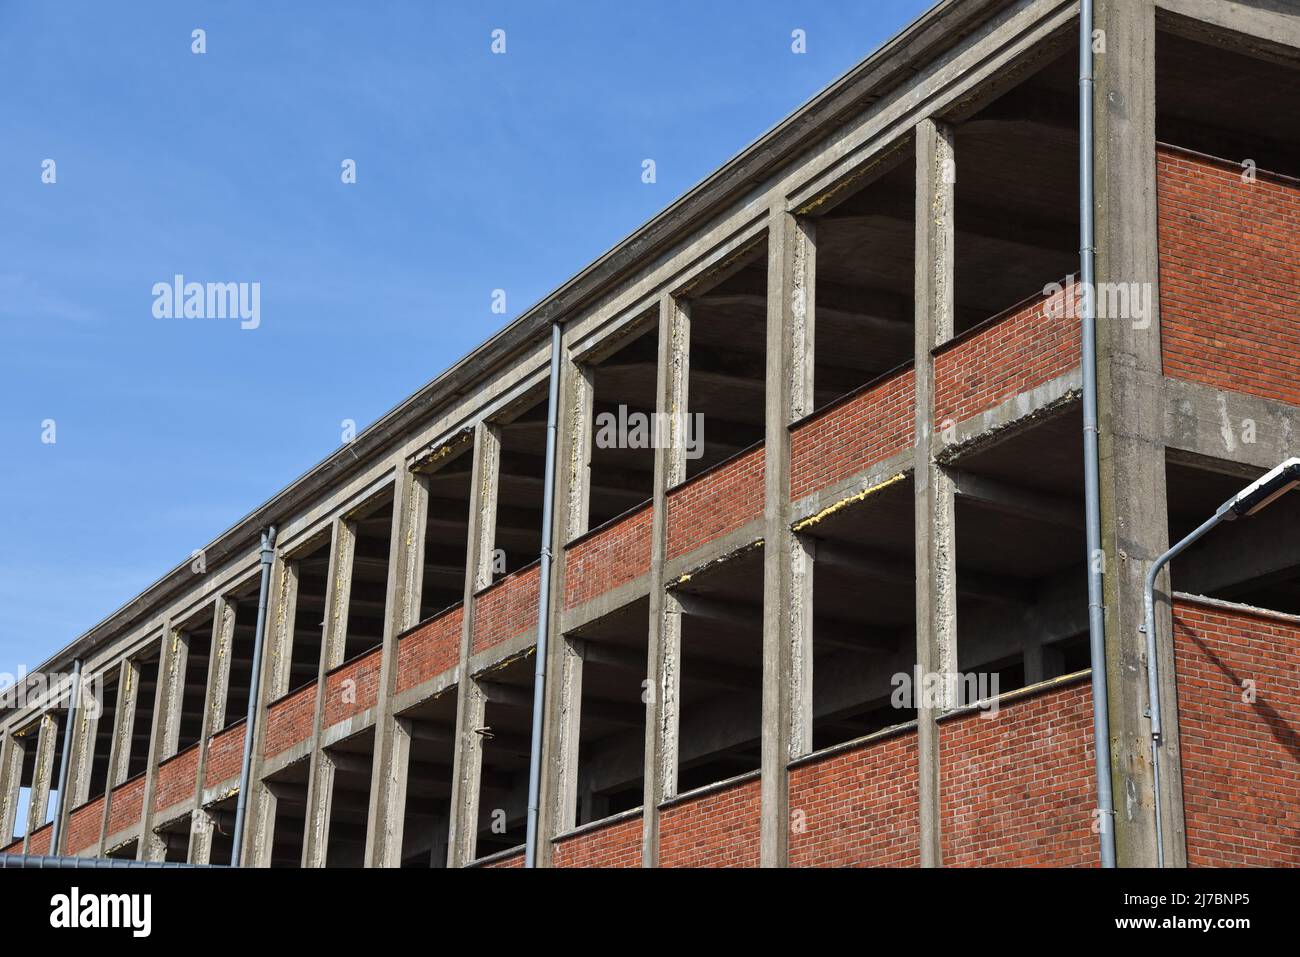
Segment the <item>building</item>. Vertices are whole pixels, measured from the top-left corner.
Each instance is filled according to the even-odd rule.
[[[1080,328],[1069,278],[1080,266],[1078,3],[1071,0],[946,0],[624,242],[208,546],[45,663],[40,671],[102,680],[103,709],[81,709],[72,723],[57,847],[49,846],[68,715],[46,700],[0,713],[0,820],[11,851],[224,864],[231,856],[251,688],[256,686],[241,857],[246,865],[509,866],[523,861],[540,591],[549,597],[538,851],[543,866],[1095,864],[1097,845],[1083,482]],[[1121,865],[1154,864],[1157,852],[1142,595],[1148,565],[1257,475],[1295,453],[1300,435],[1300,5],[1288,0],[1097,0],[1095,142],[1102,532],[1115,840]],[[1164,852],[1171,864],[1300,864],[1300,687],[1300,505],[1292,495],[1262,517],[1227,525],[1176,561],[1160,585],[1158,615],[1164,734],[1158,753]],[[553,323],[560,326],[553,563],[545,583],[539,566]],[[634,442],[635,421],[654,412],[678,427],[700,418],[699,444]],[[974,677],[952,697],[894,696],[913,672]],[[274,525],[264,637],[257,649],[262,533]]]

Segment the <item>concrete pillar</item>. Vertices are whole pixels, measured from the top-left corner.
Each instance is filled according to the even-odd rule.
[[[474,619],[476,593],[491,584],[496,510],[499,483],[500,437],[498,429],[490,422],[478,422],[475,429],[461,642],[458,671],[457,734],[454,757],[451,805],[450,866],[464,866],[475,858],[481,763],[481,736],[476,731],[483,726],[484,699],[481,691],[469,673]]]
[[[567,338],[562,339],[556,461],[554,522],[552,539],[554,552],[549,586],[551,590],[547,675],[560,675],[566,649],[561,634],[567,561],[566,544],[588,528],[589,494],[589,467],[592,436],[594,391],[590,370],[570,359]],[[551,839],[563,830],[559,789],[562,785],[564,753],[562,738],[564,699],[561,681],[548,680],[545,691],[543,741],[536,864],[540,867],[550,866]]]
[[[928,118],[916,128],[915,321],[915,444],[914,448],[916,616],[917,664],[922,677],[933,674],[953,675],[957,672],[954,515],[953,481],[935,461],[933,349],[953,336],[953,301],[955,162],[952,129]],[[918,714],[920,853],[922,866],[940,866],[940,822],[938,713],[956,704],[950,697],[951,682],[944,682],[943,702],[927,701],[921,687],[913,688]]]
[[[169,621],[165,621],[161,638],[152,725],[146,760],[146,772],[141,834],[137,847],[137,855],[140,860],[164,860],[167,843],[154,832],[154,798],[156,787],[158,765],[177,751],[180,715],[188,647],[188,639],[178,629],[174,629]]]
[[[1147,713],[1145,638],[1138,630],[1143,620],[1143,580],[1149,566],[1168,546],[1162,361],[1158,315],[1143,323],[1111,318],[1098,321],[1098,382],[1101,506],[1107,657],[1117,858],[1120,866],[1150,866],[1156,863],[1153,786]],[[1159,307],[1156,168],[1155,7],[1153,0],[1097,0],[1095,27],[1104,34],[1105,51],[1096,55],[1095,144],[1096,279],[1101,290],[1111,283],[1137,283],[1151,290],[1150,302]],[[1168,604],[1162,601],[1157,619],[1165,741],[1161,750],[1166,864],[1186,865],[1177,707],[1173,685],[1172,630]],[[1159,582],[1159,593],[1168,595],[1168,573]]]
[[[322,747],[323,721],[327,672],[343,663],[356,540],[355,525],[345,517],[337,516],[332,522],[329,566],[326,590],[326,616],[324,621],[313,722],[313,746],[310,761],[303,855],[303,867],[324,867],[326,860],[334,774],[333,763]]]
[[[104,843],[108,836],[107,829],[114,789],[126,779],[128,768],[140,679],[140,668],[135,660],[128,658],[122,661],[119,667],[118,690],[106,782],[106,791],[103,809],[101,833],[96,856],[102,856],[105,850]]]
[[[274,701],[288,692],[290,687],[299,580],[299,563],[277,552],[272,569],[270,603],[264,657],[267,662],[267,671],[263,681],[266,701]]]
[[[557,833],[563,833],[575,827],[579,792],[579,751],[583,670],[586,642],[561,636],[558,640],[561,646],[559,668],[554,672],[549,672],[557,683],[559,699],[556,716],[557,728],[556,793],[555,823]]]
[[[231,597],[219,596],[215,601],[213,626],[205,713],[204,744],[206,749],[206,738],[226,726],[230,670],[238,601]]]
[[[23,734],[12,731],[0,738],[0,844],[7,845],[12,839],[14,834],[21,783],[21,774],[27,746],[27,739]]]
[[[762,813],[760,859],[763,867],[786,867],[789,835],[788,762],[800,752],[792,732],[795,675],[802,675],[806,663],[797,660],[802,649],[795,646],[793,630],[796,611],[795,568],[796,545],[791,527],[790,484],[790,424],[810,410],[813,403],[813,297],[815,290],[815,224],[776,207],[771,211],[768,246],[767,383],[765,414],[765,467],[761,805]]]
[[[31,836],[33,831],[46,823],[49,812],[50,794],[56,772],[54,761],[59,734],[59,724],[54,712],[46,712],[40,717],[32,782],[30,789],[26,828],[24,834],[24,853],[29,850]]]
[[[409,471],[403,458],[394,463],[397,473],[388,573],[375,747],[369,805],[365,857],[368,866],[400,867],[401,863],[410,741],[410,725],[396,716],[392,708],[397,689],[398,635],[418,622],[424,563],[424,549],[428,507],[428,477]]]
[[[689,303],[666,295],[660,300],[656,389],[656,411],[661,420],[666,416],[671,425],[667,447],[655,447],[649,608],[646,706],[642,862],[644,867],[658,866],[659,805],[676,792],[681,613],[675,598],[665,592],[664,571],[668,548],[667,490],[686,478],[686,454],[691,319]]]
[[[93,766],[94,748],[103,707],[102,695],[103,683],[102,675],[83,674],[73,739],[68,778],[68,795],[65,804],[65,814],[88,800],[91,774]],[[66,840],[66,819],[61,829],[61,844]],[[101,689],[97,698],[95,688]]]

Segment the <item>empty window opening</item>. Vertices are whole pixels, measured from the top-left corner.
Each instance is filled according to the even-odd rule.
[[[1254,516],[1220,524],[1170,563],[1168,572],[1174,590],[1291,614],[1300,614],[1300,556],[1294,544],[1300,540],[1300,494],[1294,491],[1279,498]],[[1209,459],[1191,463],[1172,461],[1166,463],[1166,475],[1169,545],[1177,542],[1201,525],[1225,502],[1262,475],[1264,471]],[[1166,598],[1158,592],[1158,601]]]
[[[1045,67],[955,127],[955,211],[954,330],[956,334],[1042,293],[1050,283],[1062,283],[1079,269],[1078,164],[1078,58],[1069,50],[1049,61]]]
[[[457,687],[453,686],[399,716],[399,720],[405,722],[410,739],[405,812],[401,858],[403,868],[446,868],[448,860],[456,712]]]
[[[285,690],[291,691],[315,681],[319,674],[321,650],[326,614],[326,600],[332,542],[327,534],[315,548],[297,554],[291,559],[297,574],[297,591],[293,614],[290,661]]]
[[[163,861],[177,863],[184,863],[188,861],[191,824],[191,818],[188,814],[180,818],[155,829],[155,834],[164,851]]]
[[[127,774],[128,779],[146,770],[152,736],[159,666],[158,653],[159,649],[155,648],[148,660],[136,659],[139,676],[139,684],[136,694],[134,719],[132,723],[131,734],[125,745],[128,749]]]
[[[767,246],[764,242],[753,251],[714,287],[691,296],[688,303],[691,316],[688,408],[693,421],[702,423],[702,435],[696,435],[700,447],[687,457],[688,478],[765,439],[767,292]]]
[[[482,737],[482,754],[478,827],[475,856],[482,857],[521,845],[525,840],[527,791],[533,692],[533,658],[529,656],[513,661],[478,677],[476,681],[486,701],[483,727],[472,730]]]
[[[311,759],[306,757],[281,770],[265,781],[274,801],[274,811],[270,867],[301,867],[305,833],[305,824]]]
[[[1076,406],[1025,429],[1005,441],[961,458],[949,471],[955,490],[955,514],[958,670],[962,673],[963,702],[998,694],[1066,673],[1064,650],[1073,651],[1087,628],[1087,579],[1080,408]]]
[[[803,539],[813,576],[812,601],[812,747],[816,751],[915,719],[915,697],[899,693],[898,674],[912,680],[915,662],[915,558],[914,487],[910,478],[870,495],[865,501],[836,511],[811,528]]]
[[[118,687],[118,668],[113,668],[110,676],[105,677],[103,684],[101,711],[94,725],[94,735],[91,746],[90,772],[87,795],[87,800],[92,800],[105,794],[113,735],[116,724]]]
[[[500,442],[496,521],[493,540],[493,580],[498,579],[536,561],[540,554],[547,432],[546,428],[548,401],[544,390],[540,398],[533,396],[526,400],[524,410],[516,415],[512,410],[495,424]]]
[[[815,234],[814,361],[814,407],[819,408],[914,358],[915,154],[910,148],[902,152],[887,171],[812,223]]]
[[[669,597],[681,608],[678,794],[760,768],[761,715],[763,562],[761,550],[755,548],[695,576]]]
[[[234,822],[237,810],[237,796],[232,796],[203,809],[211,826],[211,844],[207,863],[218,865],[230,865],[232,859]]]
[[[326,758],[334,768],[330,807],[326,867],[363,867],[374,752],[374,728],[370,729],[326,749]]]
[[[580,689],[579,728],[579,750],[576,784],[575,822],[579,826],[641,806],[644,794],[645,702],[648,644],[647,622],[649,613],[648,598],[631,603],[564,638],[571,676]]]
[[[473,455],[472,443],[465,442],[453,456],[439,458],[425,475],[428,496],[424,552],[424,565],[420,609],[420,621],[462,602],[465,586],[468,525],[471,503]]]
[[[106,852],[106,857],[113,859],[134,860],[138,859],[138,838],[125,843]],[[227,863],[228,859],[222,863]]]
[[[391,493],[384,502],[366,513],[353,519],[356,536],[343,660],[349,660],[382,643],[388,580],[393,503]]]
[[[198,743],[201,738],[211,654],[212,617],[210,609],[205,618],[188,624],[184,630],[182,639],[186,652],[180,699],[180,718],[177,742],[177,751],[181,751]]]
[[[589,477],[590,489],[588,528],[595,528],[650,499],[653,493],[654,433],[658,352],[658,322],[656,313],[645,317],[615,349],[588,363],[587,368],[593,387],[593,414]]]

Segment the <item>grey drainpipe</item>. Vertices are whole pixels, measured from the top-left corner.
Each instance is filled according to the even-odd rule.
[[[74,659],[71,687],[66,715],[58,782],[58,789],[49,847],[51,855],[58,855],[64,812],[67,805],[66,795],[70,764],[70,753],[80,694],[81,658]]]
[[[554,500],[554,476],[557,434],[558,385],[561,353],[561,326],[555,322],[551,327],[552,335],[544,482],[544,494],[539,575],[538,628],[535,658],[535,670],[527,808],[525,868],[536,867],[544,700],[549,629],[549,586],[552,555],[552,519]]]
[[[1093,0],[1081,0],[1079,42],[1080,70],[1080,224],[1083,307],[1081,320],[1085,483],[1085,508],[1088,570],[1089,636],[1098,812],[1100,816],[1100,847],[1101,867],[1116,867],[1105,645],[1105,630],[1101,554],[1096,358],[1094,189],[1093,176],[1093,117],[1094,83],[1092,43],[1093,21]]]
[[[253,749],[256,711],[259,694],[261,656],[264,637],[267,604],[277,527],[273,525],[261,534],[261,574],[252,666],[245,730],[245,735],[233,838],[231,866],[241,867],[241,848]]]

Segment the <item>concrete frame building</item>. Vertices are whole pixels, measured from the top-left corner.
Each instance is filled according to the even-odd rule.
[[[47,675],[81,671],[103,685],[103,706],[74,716],[58,847],[49,847],[67,715],[63,702],[13,705],[0,713],[0,823],[6,851],[215,863],[230,861],[250,688],[256,688],[242,859],[249,866],[507,866],[522,863],[540,588],[550,595],[537,859],[541,866],[1095,864],[1097,853],[1083,501],[1080,328],[1067,282],[1079,264],[1078,0],[945,0],[657,217],[223,535],[40,666]],[[1300,4],[1287,0],[1096,0],[1096,195],[1102,521],[1115,837],[1121,866],[1157,859],[1141,585],[1149,564],[1238,489],[1300,447]],[[1158,753],[1165,853],[1171,864],[1300,864],[1300,503],[1281,499],[1268,516],[1223,527],[1161,576],[1158,613],[1165,737]],[[539,575],[552,324],[562,327],[551,574]],[[701,421],[700,445],[607,441],[609,423],[648,413]],[[897,674],[996,679],[936,700],[896,698]],[[261,653],[256,652],[261,534],[277,527]]]

